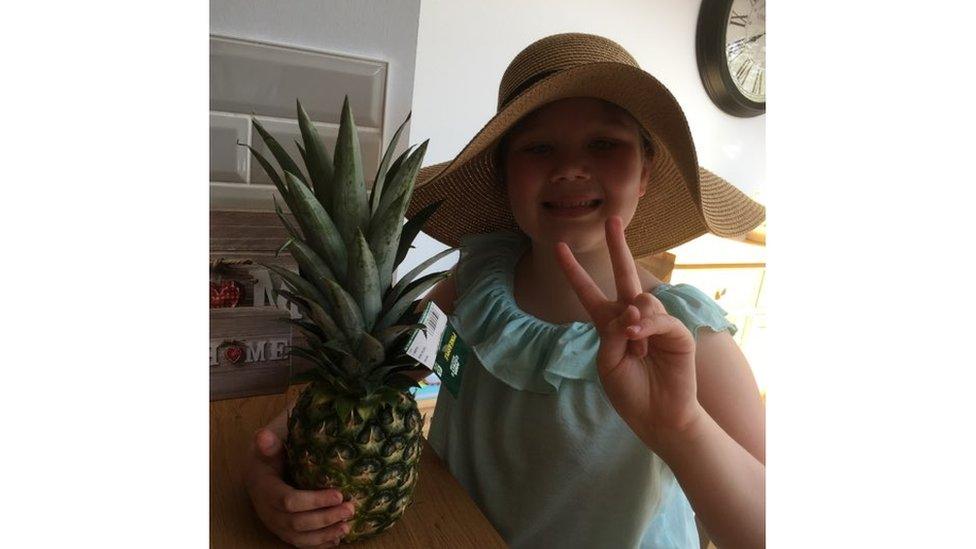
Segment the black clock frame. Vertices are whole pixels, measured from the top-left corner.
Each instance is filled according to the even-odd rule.
[[[720,109],[729,114],[740,117],[753,117],[765,113],[765,102],[755,102],[744,96],[738,89],[729,71],[726,56],[726,36],[727,24],[733,0],[703,0],[699,13],[696,35],[696,56],[701,80],[710,98]]]

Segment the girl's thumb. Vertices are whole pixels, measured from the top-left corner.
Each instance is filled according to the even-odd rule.
[[[276,454],[280,448],[280,441],[274,433],[267,429],[260,429],[255,436],[256,445],[262,455],[270,457]]]

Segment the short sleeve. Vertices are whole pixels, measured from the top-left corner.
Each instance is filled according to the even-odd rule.
[[[697,288],[687,284],[663,284],[651,290],[652,294],[660,300],[669,314],[681,320],[692,333],[697,343],[699,329],[705,327],[715,332],[727,330],[733,335],[738,331],[737,327],[726,319],[727,312],[713,299]]]

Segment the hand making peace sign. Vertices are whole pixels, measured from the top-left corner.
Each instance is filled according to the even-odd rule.
[[[641,288],[634,259],[626,243],[621,217],[613,216],[606,221],[606,234],[616,285],[616,300],[609,300],[577,261],[568,246],[561,242],[556,244],[556,254],[562,269],[594,324],[600,336],[600,347],[597,358],[598,372],[606,394],[618,413],[638,436],[649,445],[663,437],[682,432],[705,412],[698,403],[695,367],[695,342],[691,333],[681,321],[667,314],[663,304],[655,297]]]

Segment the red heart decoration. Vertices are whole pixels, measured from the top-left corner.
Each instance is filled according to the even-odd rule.
[[[232,363],[237,364],[241,360],[244,355],[244,352],[242,348],[238,346],[233,346],[225,348],[225,357],[229,359]]]
[[[210,308],[216,308],[235,307],[238,305],[242,292],[239,284],[235,281],[227,280],[219,284],[211,283],[210,292]]]

